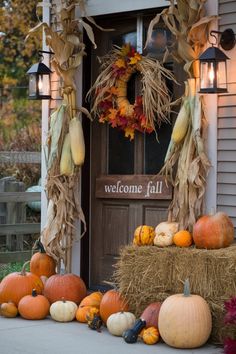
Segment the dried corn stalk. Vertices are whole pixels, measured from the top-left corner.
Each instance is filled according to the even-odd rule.
[[[166,156],[164,165],[160,173],[164,175],[169,182],[173,185],[174,191],[173,199],[170,205],[169,210],[168,219],[179,223],[181,228],[192,230],[192,227],[196,220],[203,212],[203,201],[206,185],[206,178],[210,165],[209,161],[204,150],[203,137],[205,133],[205,120],[203,98],[198,94],[199,72],[199,65],[198,58],[207,40],[208,30],[209,23],[217,17],[215,16],[204,16],[204,5],[207,0],[169,0],[170,4],[169,8],[165,9],[152,20],[149,26],[147,39],[147,43],[150,41],[153,28],[162,18],[167,27],[176,38],[176,46],[167,51],[166,56],[171,54],[176,61],[184,63],[184,69],[187,73],[189,77],[186,83],[186,89],[182,101],[179,114],[176,120]]]
[[[43,28],[45,33],[46,43],[54,53],[51,63],[55,70],[62,80],[61,93],[63,100],[62,104],[51,114],[48,141],[45,148],[47,160],[47,177],[46,190],[48,201],[47,218],[46,223],[41,235],[41,240],[47,253],[53,257],[58,263],[59,269],[62,260],[66,271],[71,271],[71,250],[72,244],[75,234],[75,222],[78,218],[84,225],[84,233],[86,230],[86,224],[83,212],[79,203],[80,197],[80,164],[73,160],[73,154],[70,155],[70,149],[71,139],[68,138],[70,122],[76,117],[80,117],[81,112],[90,117],[89,113],[85,108],[76,106],[76,86],[74,81],[75,73],[82,61],[82,58],[85,54],[85,46],[81,39],[81,27],[84,28],[95,47],[96,47],[92,27],[85,20],[97,26],[94,20],[90,17],[85,16],[76,20],[74,18],[75,1],[69,1],[66,7],[62,7],[60,14],[60,22],[62,26],[62,30],[58,32],[45,23],[41,22],[35,27],[29,31],[28,37],[34,35]],[[79,0],[78,5],[80,6],[81,12],[85,15],[84,0]],[[65,164],[65,156],[69,157],[69,163]],[[83,145],[83,141],[79,141],[78,148]],[[79,136],[83,139],[82,127]],[[98,26],[102,30],[104,29]]]

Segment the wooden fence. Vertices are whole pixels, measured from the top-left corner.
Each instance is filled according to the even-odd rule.
[[[41,192],[26,192],[24,183],[17,181],[13,176],[1,178],[0,180],[0,245],[4,246],[9,252],[0,252],[0,263],[5,263],[22,260],[23,261],[30,258],[31,251],[24,251],[24,236],[31,234],[40,233],[40,223],[28,223],[26,220],[26,202],[41,201]],[[22,164],[23,163],[34,163],[39,164],[41,160],[41,157],[40,153],[34,152],[0,152],[0,163]]]

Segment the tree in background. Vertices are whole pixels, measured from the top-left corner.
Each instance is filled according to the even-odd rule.
[[[36,0],[3,0],[2,4],[0,4],[0,24],[1,22],[0,33],[0,87],[9,82],[12,86],[12,82],[20,86],[25,86],[27,83],[26,71],[32,64],[35,59],[35,53],[41,46],[41,37],[34,41],[30,39],[25,44],[24,40],[30,28],[35,25],[38,21],[36,14]]]
[[[38,60],[37,54],[37,50],[41,48],[42,38],[30,39],[25,43],[25,38],[30,28],[34,27],[38,20],[36,14],[37,1],[33,0],[3,0],[0,4],[0,150],[40,151],[41,139],[41,134],[40,130],[41,124],[41,102],[27,99],[28,76],[26,73],[30,66]],[[31,180],[36,173],[38,179],[40,172],[38,167],[32,170],[32,166],[27,165],[21,166],[6,166],[0,165],[0,178],[7,175],[15,175],[21,180],[25,180],[27,176],[31,175]]]

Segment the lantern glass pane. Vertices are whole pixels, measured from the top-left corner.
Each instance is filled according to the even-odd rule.
[[[30,74],[29,77],[29,96],[32,97],[36,96],[37,87],[36,80],[37,82],[36,75],[34,74]]]
[[[45,74],[41,74],[40,76],[39,74],[38,85],[39,96],[46,96],[50,95],[50,75]]]
[[[212,62],[202,62],[201,65],[201,89],[213,88],[214,86],[215,80],[214,63]]]
[[[226,68],[226,62],[220,62],[218,63],[217,78],[217,87],[223,89],[227,89],[227,85]]]

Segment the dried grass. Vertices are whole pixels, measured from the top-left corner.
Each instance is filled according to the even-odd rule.
[[[165,300],[169,296],[176,293],[182,293],[184,280],[189,278],[192,293],[202,296],[209,304],[213,318],[213,327],[210,340],[216,344],[222,343],[223,339],[231,334],[236,335],[235,328],[227,327],[223,325],[224,307],[224,302],[236,294],[236,244],[227,248],[216,250],[204,250],[193,247],[189,248],[179,248],[174,246],[163,248],[158,248],[154,246],[126,246],[121,251],[119,259],[115,267],[114,280],[123,296],[129,301],[130,309],[138,317],[147,305],[152,302]]]

